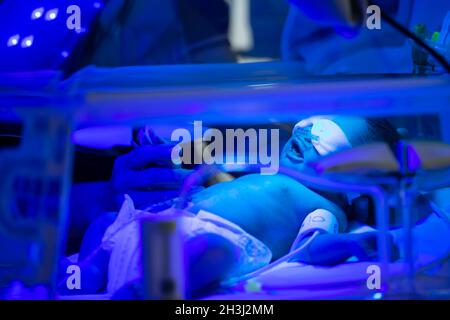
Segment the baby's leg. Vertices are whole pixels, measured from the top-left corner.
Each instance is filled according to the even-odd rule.
[[[186,263],[187,269],[185,273],[185,278],[186,298],[193,299],[207,294],[219,286],[220,282],[227,279],[227,275],[238,266],[240,258],[240,252],[231,242],[224,238],[214,234],[204,234],[193,237],[184,244]],[[137,300],[149,298],[145,296],[142,279],[137,279],[126,284],[114,293],[112,297],[113,300]]]
[[[185,245],[185,252],[188,266],[187,275],[187,282],[188,294],[190,297],[195,296],[210,289],[217,288],[221,281],[225,280],[230,271],[237,268],[240,260],[240,252],[235,245],[222,237],[214,234],[208,234],[195,237],[189,240]]]

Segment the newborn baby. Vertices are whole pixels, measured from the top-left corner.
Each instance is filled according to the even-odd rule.
[[[194,250],[187,249],[190,274],[188,276],[192,291],[216,284],[230,276],[234,276],[254,270],[288,253],[306,216],[319,209],[332,215],[335,219],[340,232],[346,231],[345,198],[309,189],[296,181],[284,175],[265,176],[259,175],[247,175],[229,182],[219,183],[193,195],[190,206],[187,210],[190,219],[196,223],[185,225],[184,235]],[[333,152],[371,141],[380,140],[389,141],[394,136],[385,123],[371,122],[361,118],[339,117],[316,117],[301,121],[294,127],[293,134],[281,154],[281,164],[302,171],[307,162]],[[104,287],[107,280],[110,291],[115,291],[126,282],[140,277],[138,257],[128,257],[127,270],[132,270],[125,276],[118,276],[120,271],[114,271],[118,260],[114,259],[116,246],[108,241],[108,233],[123,220],[124,215],[122,211],[118,217],[112,213],[92,224],[85,237],[80,254],[80,262],[91,256],[93,251],[100,246],[102,250],[97,250],[94,258],[82,266],[84,283],[83,287],[86,292],[95,292]],[[367,239],[341,239],[343,251],[339,251],[330,261],[337,263],[344,261],[354,253],[351,249],[357,247],[360,252],[370,250],[376,236],[372,235]],[[133,248],[128,254],[139,252],[138,232],[135,226],[134,230],[125,228],[120,232],[122,239],[128,238]],[[203,233],[193,231],[194,224],[197,231],[203,229]],[[242,238],[249,246],[242,246]],[[253,251],[253,260],[250,248],[259,248]],[[124,220],[131,220],[131,216]]]

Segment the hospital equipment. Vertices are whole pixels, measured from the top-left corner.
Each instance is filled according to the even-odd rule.
[[[448,61],[450,61],[450,12],[448,12],[442,24],[441,30],[437,31],[429,30],[426,25],[420,24],[415,26],[415,33],[424,41],[431,47],[435,49],[440,55]],[[440,66],[435,66],[436,62],[429,58],[429,54],[417,45],[413,47],[413,61],[415,65],[415,69],[417,73],[422,74],[427,72],[431,72],[429,68],[436,69]]]
[[[440,32],[435,32],[428,41],[429,45],[433,47],[444,57],[450,62],[450,10],[446,16],[443,22],[442,27]]]
[[[56,74],[24,75],[2,75],[1,80],[1,96],[6,113],[1,116],[17,115],[17,110],[25,119],[25,130],[21,146],[18,150],[2,150],[0,160],[2,169],[1,202],[2,234],[13,239],[26,237],[30,248],[39,248],[37,252],[59,252],[49,248],[61,248],[64,236],[67,193],[70,179],[71,145],[69,138],[72,128],[103,124],[126,123],[138,125],[166,121],[176,124],[181,124],[199,119],[212,124],[225,123],[237,124],[263,122],[274,118],[279,121],[295,121],[302,117],[319,114],[391,115],[430,112],[441,113],[444,120],[450,97],[448,76],[434,76],[419,78],[403,76],[355,76],[313,77],[298,76],[302,66],[271,63],[249,65],[217,65],[121,68],[112,70],[87,68],[65,82]],[[26,184],[12,183],[32,176],[37,183],[55,186],[55,188],[45,188],[48,202],[56,206],[54,210],[46,210],[44,206],[33,206],[33,215],[41,217],[38,221],[27,219],[27,213],[13,205],[16,199],[27,192]],[[26,269],[18,269],[17,279],[30,278],[29,285],[36,283],[47,283],[51,288],[56,257],[35,256],[35,249],[28,251],[24,249],[23,256],[32,263],[34,274],[29,274]],[[370,193],[379,198],[378,216],[383,217],[387,203],[378,187],[355,185],[353,191]],[[306,177],[297,172],[288,172],[292,176],[316,183],[320,181],[329,186],[330,182],[320,177]],[[51,220],[57,231],[44,237],[38,231]],[[343,189],[343,183],[332,182],[331,189]],[[386,230],[386,221],[381,220],[380,230]],[[2,260],[11,259],[2,253]],[[14,267],[20,264],[13,260]],[[441,176],[443,186],[446,179]]]
[[[426,186],[420,183],[421,179],[427,174],[427,170],[438,172],[447,177],[450,161],[448,154],[449,146],[442,144],[413,141],[400,141],[397,145],[397,149],[394,155],[387,147],[384,153],[378,152],[381,161],[377,164],[371,160],[370,148],[380,148],[376,145],[357,147],[340,153],[348,155],[341,158],[339,153],[318,160],[316,167],[323,173],[333,173],[338,175],[337,179],[361,181],[361,178],[370,184],[382,185],[387,199],[394,197],[397,216],[401,220],[404,232],[403,254],[406,267],[406,287],[399,290],[405,290],[405,294],[413,297],[417,294],[414,283],[415,275],[415,262],[418,254],[414,250],[412,240],[412,230],[418,219],[414,210],[419,191],[429,191],[443,186],[441,181],[431,181],[427,179]],[[360,148],[366,149],[366,152],[358,152]],[[344,172],[344,176],[338,177]],[[377,220],[382,218],[378,215]],[[384,215],[389,211],[385,210]],[[358,158],[358,154],[363,158]]]
[[[308,186],[331,191],[336,190],[353,192],[371,195],[375,201],[377,226],[381,236],[378,240],[378,248],[380,260],[385,273],[383,279],[383,288],[394,287],[394,290],[384,292],[388,296],[394,294],[410,297],[418,297],[414,281],[416,276],[415,266],[417,255],[414,251],[412,240],[412,230],[417,220],[413,211],[418,189],[424,190],[441,187],[448,185],[447,174],[444,184],[440,181],[428,182],[426,187],[417,182],[416,175],[423,174],[422,170],[448,170],[449,165],[448,146],[424,142],[398,142],[398,154],[393,154],[388,146],[383,143],[365,145],[332,154],[311,163],[320,177],[282,167],[279,172],[290,176]],[[396,215],[401,221],[404,231],[404,235],[402,247],[404,256],[405,266],[406,284],[394,285],[389,274],[389,262],[392,255],[388,233],[389,223],[388,213],[391,206],[395,209]],[[323,222],[327,216],[328,224],[317,229],[311,228],[313,232],[312,237],[297,249],[298,245],[308,231],[303,224],[289,254],[266,267],[236,280],[243,281],[259,275],[274,267],[288,261],[302,250],[321,232],[336,232],[338,227],[337,219],[330,212],[323,212],[320,216],[315,211],[304,218],[307,226],[310,218],[319,216]],[[203,171],[199,171],[185,184],[184,193],[196,183],[200,183],[213,169],[206,167]],[[247,170],[252,171],[256,169],[248,166]],[[378,159],[374,159],[375,154]]]
[[[180,232],[180,219],[178,219],[175,211],[173,216],[163,216],[150,218],[141,220],[142,250],[142,267],[144,271],[144,297],[147,299],[161,299],[165,300],[172,299],[185,299],[186,286],[185,281],[186,268],[183,250],[183,241]]]
[[[306,216],[303,221],[298,235],[296,239],[292,245],[291,250],[292,251],[297,248],[302,241],[306,238],[312,236],[315,232],[335,234],[339,232],[339,227],[338,222],[336,218],[332,213],[327,210],[321,209],[317,209],[311,213]]]

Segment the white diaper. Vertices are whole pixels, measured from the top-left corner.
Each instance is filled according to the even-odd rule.
[[[108,278],[107,291],[112,294],[127,283],[142,277],[141,262],[141,240],[139,218],[151,216],[154,214],[135,209],[131,198],[127,195],[116,220],[106,231],[103,238],[103,248],[111,252],[108,270]],[[228,277],[238,276],[255,270],[269,263],[272,256],[270,249],[260,241],[247,233],[237,225],[214,214],[201,210],[197,215],[187,212],[180,218],[180,230],[183,241],[206,234],[213,234],[221,236],[237,248],[239,253],[237,266],[229,273]],[[161,215],[170,214],[171,209],[156,214]]]

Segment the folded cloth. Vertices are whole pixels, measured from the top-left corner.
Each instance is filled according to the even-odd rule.
[[[105,232],[102,242],[103,248],[111,253],[108,269],[108,278],[107,289],[108,293],[114,293],[124,285],[142,277],[141,242],[139,219],[145,217],[150,217],[154,215],[168,215],[174,212],[170,209],[156,214],[134,209],[133,199],[127,196],[115,221]],[[272,253],[267,246],[235,224],[214,214],[201,210],[195,215],[185,210],[179,219],[182,239],[184,243],[195,237],[213,234],[223,238],[229,246],[230,242],[236,249],[236,266],[226,275],[232,277],[247,273],[268,264],[272,257]]]
[[[108,272],[107,293],[113,293],[127,282],[140,277],[141,273],[139,269],[140,260],[139,253],[139,225],[137,222],[138,212],[134,207],[134,203],[127,194],[117,217],[113,224],[106,230],[102,240],[103,249],[111,252],[108,268]]]

